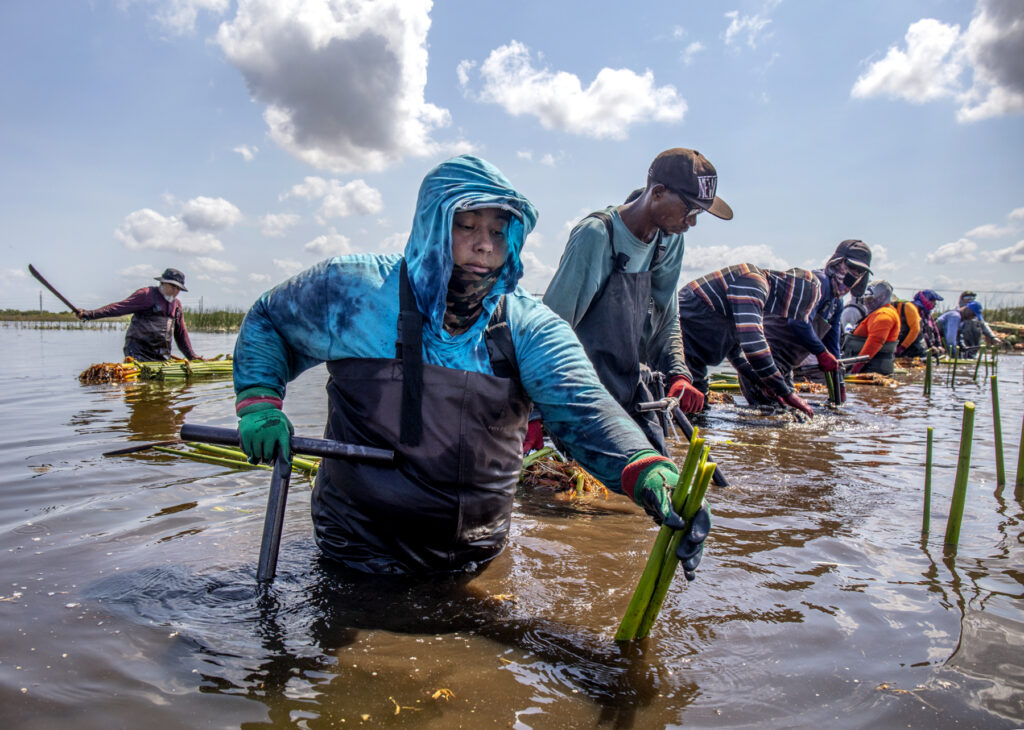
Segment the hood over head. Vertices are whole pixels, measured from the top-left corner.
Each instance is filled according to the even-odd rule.
[[[478,319],[486,323],[499,297],[513,291],[523,274],[521,254],[524,241],[536,224],[538,213],[530,201],[515,190],[509,180],[493,165],[473,155],[461,155],[444,162],[428,172],[421,184],[411,232],[404,252],[411,286],[418,306],[427,320],[427,327],[436,334],[442,334],[447,291],[453,268],[451,231],[454,215],[457,211],[492,207],[505,209],[511,213],[507,238],[508,252],[502,271],[491,291],[484,299],[484,314]]]
[[[890,303],[892,296],[893,288],[890,283],[884,280],[874,280],[868,285],[863,298],[863,302],[868,312],[872,312]]]

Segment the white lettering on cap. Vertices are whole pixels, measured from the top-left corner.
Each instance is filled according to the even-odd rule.
[[[698,199],[703,200],[711,200],[715,198],[717,183],[717,175],[710,176],[697,176],[698,188]]]

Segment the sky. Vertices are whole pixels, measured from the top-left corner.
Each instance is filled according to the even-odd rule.
[[[186,307],[246,310],[262,292],[323,258],[347,253],[403,251],[421,178],[440,161],[468,151],[494,163],[541,212],[524,249],[525,287],[536,294],[546,290],[572,226],[588,212],[618,203],[644,182],[650,161],[672,146],[698,149],[718,168],[718,193],[736,212],[731,222],[704,215],[687,234],[681,283],[741,261],[773,268],[819,268],[842,239],[859,238],[873,249],[875,275],[891,282],[901,298],[931,287],[948,298],[969,287],[987,307],[1024,304],[1024,2],[1020,0],[765,0],[699,4],[657,0],[626,6],[571,0],[507,3],[457,0],[3,0],[0,17],[0,308],[61,310],[62,305],[27,273],[30,262],[78,307],[93,308],[121,299],[171,266],[186,273]]]

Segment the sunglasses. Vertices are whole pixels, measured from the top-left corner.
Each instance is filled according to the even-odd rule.
[[[704,209],[686,198],[680,196],[683,201],[688,207],[685,217],[687,219],[695,219],[697,215],[704,212]]]

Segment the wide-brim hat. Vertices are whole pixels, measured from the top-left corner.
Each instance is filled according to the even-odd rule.
[[[188,292],[188,290],[185,286],[185,278],[182,272],[173,268],[167,268],[160,277],[154,277],[158,282],[171,284],[177,287],[182,291]]]
[[[730,220],[734,216],[731,207],[721,198],[716,197],[717,183],[717,173],[715,167],[699,151],[683,148],[673,148],[662,152],[654,159],[649,169],[648,176],[649,180],[663,185],[688,202],[696,205],[723,220]]]

